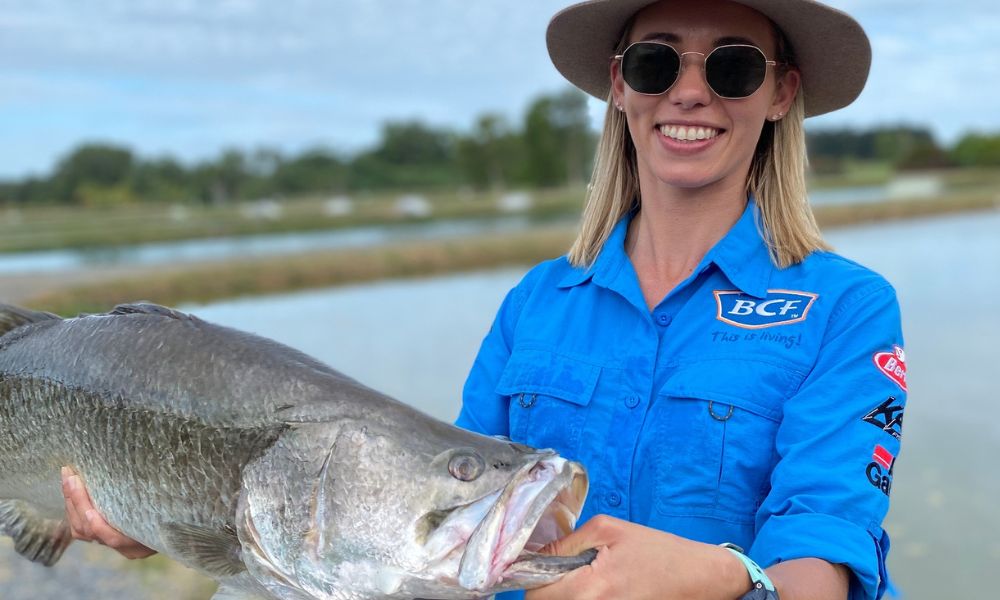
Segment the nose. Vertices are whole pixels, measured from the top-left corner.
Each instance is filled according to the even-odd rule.
[[[705,66],[704,61],[705,55],[698,52],[685,52],[680,55],[681,61],[678,77],[673,86],[668,90],[667,94],[669,101],[685,109],[706,105],[713,101],[714,95],[708,85],[704,71]]]

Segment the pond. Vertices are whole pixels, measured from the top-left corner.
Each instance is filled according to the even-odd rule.
[[[992,458],[1000,454],[1000,422],[992,420],[996,394],[990,380],[1000,329],[996,298],[1000,296],[1000,211],[834,230],[828,237],[839,252],[882,273],[896,286],[903,312],[910,390],[903,447],[893,486],[893,506],[886,526],[894,539],[889,568],[905,599],[994,597],[992,572],[1000,561],[1000,522],[995,499],[1000,496],[1000,472]],[[452,420],[458,410],[462,382],[505,292],[520,279],[525,267],[417,280],[385,282],[184,307],[207,320],[257,333],[297,347],[359,380],[442,419]],[[95,588],[86,582],[98,576],[79,571],[85,553],[73,546],[64,561],[51,571],[28,565],[0,545],[0,597],[17,599],[26,577],[45,585],[71,585],[80,590],[75,600],[103,598],[108,586]],[[5,589],[4,569],[11,585]]]

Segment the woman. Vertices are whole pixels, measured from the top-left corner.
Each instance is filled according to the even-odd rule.
[[[878,598],[885,590],[888,539],[883,530],[905,399],[905,366],[895,292],[881,277],[826,250],[805,199],[803,118],[846,106],[859,94],[867,76],[871,50],[861,26],[845,14],[809,0],[591,0],[556,14],[548,31],[550,56],[568,80],[609,104],[581,232],[567,256],[534,267],[505,300],[467,379],[459,426],[559,451],[587,465],[593,486],[578,530],[549,549],[563,555],[598,547],[594,563],[526,596],[534,600],[601,598]],[[78,480],[67,479],[68,510],[78,536],[110,542],[128,555],[146,552],[109,528],[91,509]]]
[[[585,463],[593,482],[580,529],[551,548],[562,555],[599,547],[598,559],[555,584],[526,594],[531,600],[602,598],[740,598],[756,583],[769,587],[746,557],[763,566],[783,599],[876,598],[884,592],[887,538],[882,530],[905,396],[905,371],[895,291],[881,277],[826,250],[805,199],[803,118],[847,105],[859,94],[867,75],[871,47],[856,21],[817,2],[763,0],[599,0],[575,5],[554,16],[547,37],[554,64],[572,83],[609,103],[581,233],[566,257],[538,265],[507,296],[468,378],[459,425],[557,451]],[[746,550],[744,555],[718,545],[728,541]],[[767,597],[764,588],[747,597]]]

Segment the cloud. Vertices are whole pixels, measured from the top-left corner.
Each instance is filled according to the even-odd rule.
[[[170,152],[188,160],[207,157],[227,146],[271,146],[290,150],[319,143],[353,151],[373,142],[383,121],[414,118],[462,129],[484,111],[499,112],[516,121],[532,97],[567,86],[548,61],[543,35],[550,16],[569,3],[565,0],[357,0],[351,1],[271,0],[91,0],[0,0],[0,124],[7,138],[0,160],[0,177],[48,170],[56,155],[89,138],[120,140],[144,153]],[[870,33],[876,53],[868,88],[853,107],[810,121],[811,126],[869,125],[886,121],[928,124],[946,140],[971,127],[1000,130],[1000,116],[993,106],[1000,93],[1000,22],[984,0],[924,3],[896,0],[831,0],[857,17]],[[595,100],[590,110],[596,121],[603,117],[603,108]]]

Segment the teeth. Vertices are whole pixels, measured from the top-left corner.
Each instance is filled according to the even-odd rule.
[[[710,139],[719,135],[720,131],[714,128],[662,125],[659,131],[665,136],[676,140],[685,141],[690,141]]]

